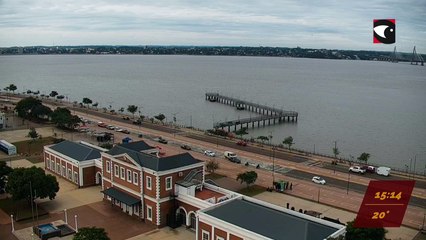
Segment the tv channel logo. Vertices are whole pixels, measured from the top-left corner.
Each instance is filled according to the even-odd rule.
[[[374,19],[373,22],[373,43],[376,44],[391,44],[395,43],[396,37],[396,23],[395,19]]]

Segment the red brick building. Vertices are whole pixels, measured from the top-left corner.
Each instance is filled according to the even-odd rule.
[[[44,147],[44,157],[45,169],[52,174],[65,179],[70,182],[71,182],[80,187],[84,187],[101,184],[102,178],[102,174],[101,153],[108,150],[82,141],[78,142],[73,142],[65,140],[57,144]]]

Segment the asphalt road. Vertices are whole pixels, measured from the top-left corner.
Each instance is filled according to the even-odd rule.
[[[259,154],[267,156],[271,156],[272,153],[270,148],[268,149],[263,149],[258,147],[248,146],[241,146],[236,144],[235,142],[231,141],[219,137],[215,137],[204,135],[206,136],[200,135],[191,134],[187,136],[187,137],[198,140],[215,144],[240,150],[257,154]],[[283,159],[294,162],[299,163],[309,161],[309,159],[305,157],[301,156],[295,156],[284,152],[278,151],[274,151],[274,154],[275,158],[279,159]]]
[[[341,180],[326,176],[317,174],[310,173],[302,171],[296,170],[292,170],[283,175],[303,180],[311,181],[313,176],[319,176],[325,179],[326,181],[326,185],[337,187],[342,189],[346,189],[347,187],[347,181]],[[360,193],[365,194],[367,187],[367,186],[351,182],[349,184],[349,190],[351,191],[355,191]],[[416,197],[411,197],[409,204],[410,205],[419,207],[424,208],[426,207],[426,199],[424,199]],[[355,174],[350,174],[353,175]],[[385,179],[388,180],[390,179]]]
[[[399,176],[392,175],[392,173],[391,171],[391,175],[387,176],[387,177],[372,173],[365,173],[365,176],[376,180],[409,180],[408,178]],[[333,170],[334,169],[339,172],[346,173],[347,173],[349,168],[346,166],[340,166],[334,167],[334,166],[330,164],[331,165],[325,165],[324,168]],[[426,182],[424,181],[416,181],[415,183],[415,187],[418,188],[426,189]]]

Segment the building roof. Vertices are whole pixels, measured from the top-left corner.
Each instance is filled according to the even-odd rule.
[[[114,156],[126,153],[141,166],[151,169],[155,171],[163,171],[173,169],[190,165],[201,162],[203,161],[194,158],[189,153],[185,153],[161,158],[150,154],[144,153],[133,149],[139,149],[135,147],[128,148],[128,144],[129,145],[133,144],[131,143],[127,144],[123,144],[115,146],[107,153]]]
[[[125,143],[121,144],[122,147],[128,149],[140,152],[141,151],[149,150],[150,149],[154,149],[155,147],[150,146],[146,143],[143,141],[135,141],[137,142],[133,142]],[[124,139],[130,139],[130,140],[132,139],[128,137]]]
[[[141,200],[128,194],[113,187],[111,187],[101,192],[119,201],[131,206],[132,205],[139,203]]]
[[[66,140],[59,143],[49,147],[49,148],[58,152],[75,160],[79,161],[83,161],[96,159],[101,157],[101,153],[100,155],[101,150],[81,143],[69,141]]]
[[[214,217],[263,236],[274,239],[289,239],[312,240],[324,239],[339,229],[316,222],[293,215],[245,200],[241,199],[236,199],[220,206],[206,211],[206,214]]]

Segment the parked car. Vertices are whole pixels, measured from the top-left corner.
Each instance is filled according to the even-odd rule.
[[[181,148],[187,150],[191,150],[191,147],[189,145],[183,144],[185,145],[181,145]]]
[[[102,122],[98,122],[98,126],[104,128],[108,127],[107,126],[106,124]]]
[[[160,137],[158,140],[158,142],[165,144],[166,144],[169,142],[165,139]]]
[[[123,129],[121,128],[117,128],[119,127],[115,128],[115,131],[118,132],[123,132]]]
[[[209,150],[205,150],[204,152],[204,156],[205,155],[212,157],[215,157],[215,152]]]
[[[238,140],[237,145],[243,146],[247,146],[247,142],[245,141],[239,141]]]
[[[390,174],[391,168],[387,167],[378,167],[376,171],[377,174],[380,175],[385,176],[389,176]]]
[[[235,158],[238,156],[234,153],[229,151],[225,151],[224,153],[224,157],[228,159]]]
[[[376,172],[376,168],[373,166],[361,166],[361,169],[365,170],[367,172],[371,173],[375,173]]]
[[[123,128],[122,133],[129,134],[130,134],[130,131],[126,129],[124,129]]]
[[[349,171],[356,173],[360,173],[363,174],[367,171],[363,169],[359,166],[353,166],[349,168]]]
[[[228,158],[229,161],[240,164],[241,162],[241,161],[238,157],[234,157],[232,158]]]
[[[127,116],[123,116],[122,119],[125,120],[129,120],[131,119]]]
[[[326,181],[322,178],[318,176],[314,176],[312,179],[312,182],[319,184],[325,185],[326,183]]]
[[[106,128],[110,130],[115,130],[115,127],[112,125],[107,125]]]

